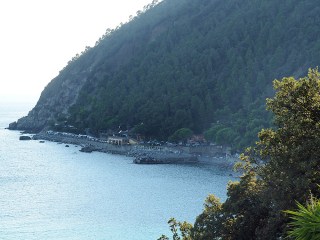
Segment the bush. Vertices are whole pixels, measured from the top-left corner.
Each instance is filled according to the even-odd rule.
[[[289,231],[289,236],[296,238],[298,240],[309,240],[320,239],[320,200],[311,197],[310,201],[305,207],[301,204],[297,202],[298,210],[294,211],[286,210],[288,211],[284,211],[289,214],[292,221],[289,225],[290,225],[291,229]]]

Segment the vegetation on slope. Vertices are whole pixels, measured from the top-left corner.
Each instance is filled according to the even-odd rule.
[[[196,134],[208,131],[206,135],[210,141],[231,145],[236,149],[246,146],[256,140],[256,134],[261,128],[270,126],[270,115],[265,110],[264,99],[273,94],[271,80],[286,75],[300,76],[305,73],[306,66],[316,66],[319,62],[320,39],[318,37],[319,7],[316,1],[286,0],[282,1],[222,0],[165,0],[149,8],[130,21],[115,30],[108,30],[94,48],[88,50],[69,64],[61,73],[86,66],[89,70],[87,81],[76,103],[70,110],[69,123],[81,129],[89,128],[94,132],[110,129],[128,128],[148,137],[166,139],[179,129],[188,127]]]
[[[320,195],[319,185],[320,181],[320,95],[320,73],[316,70],[310,70],[308,76],[297,80],[292,77],[273,82],[276,92],[275,98],[267,100],[267,106],[275,115],[275,129],[265,129],[260,131],[259,140],[254,147],[248,148],[241,158],[242,160],[241,168],[243,172],[239,182],[233,182],[228,185],[227,200],[222,204],[213,196],[209,196],[206,202],[204,212],[197,217],[194,226],[183,224],[189,228],[180,229],[187,239],[205,240],[210,239],[248,240],[253,239],[283,239],[287,232],[289,219],[287,213],[295,213],[291,211],[285,213],[284,210],[296,208],[296,202],[304,203],[308,201],[310,194],[314,197],[319,199]],[[294,236],[305,233],[309,226],[317,227],[308,233],[318,234],[319,224],[319,206],[310,210],[314,211],[310,224],[300,224],[306,220],[306,215],[300,214],[294,226],[298,227],[295,231],[290,233]],[[176,224],[175,236],[179,237],[178,230],[181,223],[171,220]],[[304,238],[297,239],[319,239],[317,238],[308,238],[306,234]],[[163,235],[161,239],[167,239]]]

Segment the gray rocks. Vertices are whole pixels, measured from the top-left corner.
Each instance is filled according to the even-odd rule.
[[[68,133],[48,131],[43,131],[33,136],[33,139],[38,140],[47,140],[65,144],[65,146],[71,144],[81,146],[81,152],[89,153],[93,151],[96,151],[114,154],[125,155],[133,158],[133,162],[137,164],[192,164],[201,161],[200,155],[210,156],[210,163],[212,157],[216,155],[218,150],[222,152],[225,150],[218,148],[217,151],[213,151],[215,148],[211,150],[201,149],[204,147],[192,147],[192,148],[176,146],[157,146],[135,145],[124,145],[122,146],[109,144],[103,140],[90,137],[85,137],[82,135],[77,135]],[[225,157],[216,158],[218,164],[222,163],[225,165],[230,166],[226,162]],[[226,151],[223,155],[226,156]]]
[[[138,164],[179,164],[196,163],[198,162],[198,158],[195,156],[167,156],[162,157],[156,156],[158,157],[146,156],[138,157],[136,157],[133,161],[133,163]]]
[[[29,136],[21,136],[20,135],[19,140],[31,140],[31,137]]]
[[[89,71],[89,70],[85,71],[62,71],[59,76],[53,79],[43,91],[35,107],[29,112],[27,116],[21,118],[16,122],[10,124],[8,128],[12,130],[25,130],[31,132],[39,132],[49,125],[53,122],[56,122],[58,118],[63,117],[67,118],[69,109],[76,101],[81,89],[87,80]]]
[[[127,154],[130,156],[134,157],[133,163],[140,164],[177,164],[194,163],[198,162],[198,158],[195,155],[178,151],[174,148],[152,147],[136,146],[131,149],[131,151]]]
[[[79,151],[81,152],[90,153],[96,150],[98,150],[91,146],[84,146],[86,147],[82,147]]]
[[[8,129],[12,130],[16,130],[17,128],[17,122],[12,122],[14,123],[10,123]]]
[[[157,160],[151,157],[146,156],[144,157],[136,157],[133,161],[133,163],[138,164],[161,164],[166,163],[160,160]]]

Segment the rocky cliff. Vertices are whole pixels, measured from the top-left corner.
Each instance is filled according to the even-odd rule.
[[[54,79],[49,83],[43,91],[35,107],[29,112],[27,116],[23,117],[16,122],[10,124],[8,129],[17,130],[24,130],[28,131],[37,132],[49,125],[56,122],[62,118],[67,118],[69,115],[68,110],[76,101],[79,95],[80,91],[87,79],[88,71],[87,69],[76,69],[68,70],[70,69],[65,69]]]

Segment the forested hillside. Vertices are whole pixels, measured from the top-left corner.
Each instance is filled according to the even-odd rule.
[[[166,139],[180,128],[190,128],[195,133],[206,133],[207,138],[220,144],[228,144],[237,149],[251,143],[260,129],[269,126],[271,117],[265,110],[265,98],[273,95],[272,82],[275,78],[292,75],[298,77],[305,74],[309,68],[320,64],[319,12],[320,8],[315,0],[306,1],[298,0],[269,1],[245,0],[165,0],[160,3],[148,7],[129,22],[113,30],[108,30],[93,48],[88,48],[68,64],[45,90],[39,102],[43,102],[48,96],[47,92],[60,91],[49,86],[58,85],[54,82],[76,81],[80,73],[85,75],[86,82],[81,81],[81,88],[75,101],[71,103],[68,111],[54,113],[50,118],[51,122],[66,121],[80,129],[90,128],[92,132],[118,128],[128,128],[148,137]]]

